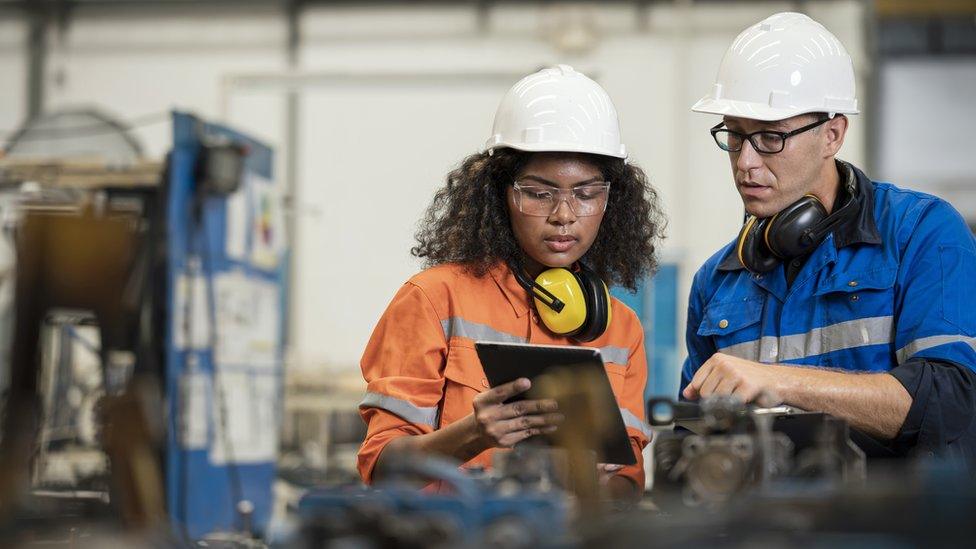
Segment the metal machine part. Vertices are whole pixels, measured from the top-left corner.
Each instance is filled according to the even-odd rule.
[[[745,492],[769,489],[774,483],[787,480],[814,480],[837,484],[865,479],[864,455],[852,441],[846,422],[822,413],[809,413],[786,407],[775,409],[756,409],[733,397],[722,396],[704,399],[700,404],[676,403],[666,399],[656,399],[649,402],[649,416],[653,424],[659,426],[675,424],[677,431],[660,433],[654,449],[656,501],[666,501],[677,493],[683,505],[693,506],[722,504]]]
[[[564,451],[541,444],[526,441],[518,445],[510,451],[498,451],[494,454],[492,475],[496,477],[500,492],[512,495],[521,492],[529,491],[544,493],[565,489],[564,479],[568,465]]]
[[[568,507],[566,495],[560,491],[542,493],[526,488],[512,492],[512,477],[499,481],[485,475],[468,474],[458,469],[458,463],[447,459],[409,454],[390,456],[390,472],[372,489],[356,486],[310,490],[297,507],[303,525],[286,547],[477,547],[531,548],[566,546],[568,532]],[[433,482],[424,492],[417,489],[418,479],[422,484]]]

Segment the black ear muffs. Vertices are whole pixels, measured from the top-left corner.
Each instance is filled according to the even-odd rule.
[[[813,250],[821,241],[817,234],[828,216],[826,209],[818,198],[812,195],[806,195],[777,214],[770,220],[764,232],[764,241],[769,250],[776,256],[780,258],[797,257],[805,255]]]
[[[596,339],[605,332],[609,324],[609,312],[610,308],[608,290],[602,279],[595,273],[580,263],[578,269],[573,272],[579,282],[586,299],[588,313],[584,324],[573,338],[581,342],[588,342]]]
[[[749,216],[739,233],[736,246],[736,253],[742,265],[751,272],[756,273],[769,272],[779,263],[779,259],[765,245],[764,236],[768,219],[761,219],[754,216]]]
[[[736,246],[736,252],[741,263],[749,272],[760,273],[767,272],[776,267],[781,259],[805,255],[817,247],[829,228],[834,224],[828,221],[828,213],[822,203],[814,195],[807,195],[770,218],[759,219],[754,216],[749,216],[739,233]]]

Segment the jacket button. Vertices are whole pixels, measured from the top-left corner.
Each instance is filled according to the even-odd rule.
[[[858,284],[859,283],[855,280],[851,280],[853,281],[848,282],[848,286],[852,287],[856,287]]]
[[[482,382],[483,387],[488,388],[489,386],[488,380],[485,377],[484,379],[483,377]]]
[[[852,300],[850,301],[857,301],[859,300],[859,296],[855,294],[856,295],[852,295],[850,299]]]
[[[724,319],[723,319],[718,323],[719,329],[723,329],[727,328],[729,324],[728,320]]]

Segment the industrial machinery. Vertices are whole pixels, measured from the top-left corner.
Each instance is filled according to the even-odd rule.
[[[746,405],[731,395],[705,398],[701,403],[674,402],[668,399],[652,399],[648,405],[651,424],[657,426],[676,425],[676,430],[659,432],[654,449],[655,501],[664,502],[679,493],[682,503],[691,506],[721,504],[750,491],[769,489],[778,482],[803,480],[836,489],[847,483],[862,483],[865,477],[865,454],[852,440],[846,422],[823,413],[802,412],[785,406],[764,409]]]
[[[122,545],[184,545],[200,539],[223,540],[224,546],[248,546],[270,521],[281,395],[284,256],[287,252],[279,192],[271,176],[273,150],[256,140],[185,113],[172,113],[172,146],[165,162],[146,161],[124,127],[102,116],[73,111],[39,118],[16,134],[0,164],[0,381],[4,387],[0,461],[0,545],[43,539],[55,543],[79,543],[99,533],[122,532],[131,537]]]
[[[297,510],[302,522],[301,532],[288,545],[296,548],[361,547],[457,547],[538,548],[567,546],[571,538],[569,530],[570,502],[566,493],[542,479],[548,478],[545,466],[535,467],[548,462],[546,449],[527,447],[510,452],[511,474],[469,474],[458,469],[458,464],[448,459],[408,455],[396,456],[394,470],[373,489],[358,486],[313,490],[302,498]],[[433,483],[426,491],[419,488],[426,483]]]
[[[578,537],[569,524],[580,518],[598,518],[606,509],[598,486],[596,454],[591,448],[605,422],[607,408],[602,400],[609,398],[596,382],[587,382],[588,376],[604,374],[559,368],[538,377],[531,397],[555,399],[574,428],[554,437],[557,447],[552,447],[541,440],[527,440],[509,451],[495,451],[491,472],[464,470],[451,460],[402,453],[385,457],[385,469],[375,488],[352,487],[311,490],[297,505],[303,527],[291,544],[304,548],[343,547],[474,547],[537,548],[573,546]]]

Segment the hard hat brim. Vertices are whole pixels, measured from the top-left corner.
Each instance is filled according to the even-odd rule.
[[[606,149],[590,147],[574,143],[568,142],[554,143],[550,142],[534,144],[535,143],[518,143],[496,142],[487,147],[487,151],[502,148],[510,148],[527,152],[558,152],[594,154],[623,159],[627,159],[627,152],[622,144],[619,151],[611,151]]]
[[[705,96],[693,105],[691,109],[694,112],[736,117],[764,121],[777,121],[808,113],[823,112],[831,112],[841,114],[859,114],[858,109],[829,109],[822,106],[794,107],[775,108],[765,104],[760,103],[722,99],[715,100],[710,96]]]

